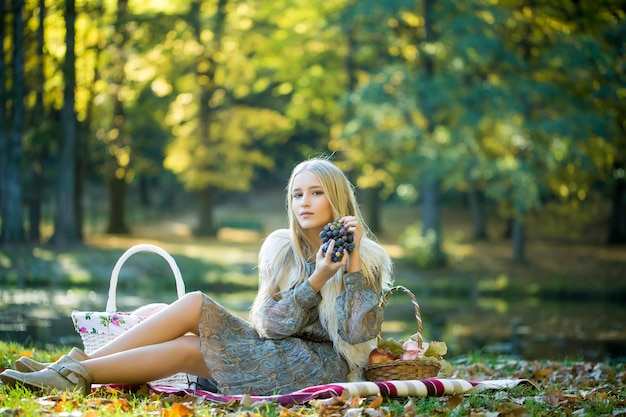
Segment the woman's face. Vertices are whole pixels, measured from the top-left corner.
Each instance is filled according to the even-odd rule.
[[[291,208],[295,217],[302,228],[306,230],[319,231],[328,223],[332,221],[332,213],[330,203],[319,180],[316,175],[309,171],[302,171],[294,177],[292,191]]]

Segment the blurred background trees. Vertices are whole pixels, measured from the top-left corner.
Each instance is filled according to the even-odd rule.
[[[359,187],[370,226],[380,232],[379,205],[386,200],[403,200],[415,205],[423,221],[415,233],[403,237],[409,246],[427,253],[427,264],[445,264],[440,213],[443,196],[462,195],[474,225],[474,239],[486,238],[486,204],[508,221],[512,258],[524,263],[525,227],[531,213],[550,207],[574,219],[589,202],[607,201],[611,205],[606,243],[626,243],[626,205],[624,167],[626,156],[625,4],[616,0],[478,0],[459,2],[449,0],[329,1],[319,3],[294,0],[271,2],[220,0],[182,2],[51,0],[3,0],[2,21],[0,160],[1,244],[48,241],[60,245],[82,242],[90,208],[104,206],[108,234],[130,233],[128,193],[131,189],[142,212],[194,206],[198,220],[196,234],[215,235],[214,205],[225,196],[276,182],[281,188],[293,163],[314,154],[331,153]]]

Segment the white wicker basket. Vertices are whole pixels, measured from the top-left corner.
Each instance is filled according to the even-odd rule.
[[[185,285],[178,267],[175,261],[163,248],[150,244],[138,244],[130,248],[119,258],[114,267],[111,277],[106,308],[105,312],[72,311],[71,316],[76,331],[83,341],[85,353],[89,354],[111,341],[148,317],[145,313],[149,312],[150,308],[141,308],[134,312],[123,312],[117,311],[116,298],[118,275],[124,262],[132,255],[139,252],[150,252],[158,254],[167,261],[174,274],[178,298],[185,295]],[[156,384],[179,385],[183,384],[189,386],[197,377],[183,373],[179,373],[169,377],[150,382]]]

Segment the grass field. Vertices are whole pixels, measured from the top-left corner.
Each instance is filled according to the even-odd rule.
[[[478,355],[469,355],[451,362],[453,373],[450,377],[476,381],[504,379],[527,379],[533,384],[500,391],[489,391],[440,397],[414,398],[347,397],[316,400],[303,404],[284,406],[271,402],[235,401],[227,403],[215,403],[190,394],[166,395],[153,392],[145,385],[128,390],[105,386],[97,389],[87,396],[69,393],[37,392],[21,387],[7,387],[0,384],[0,416],[27,416],[38,415],[61,416],[244,416],[279,416],[283,417],[316,416],[411,416],[530,417],[557,416],[626,416],[626,369],[625,365],[586,362],[522,361],[501,357]],[[25,355],[44,361],[56,359],[63,351],[34,351],[18,345],[0,342],[0,370],[11,364],[18,356]]]

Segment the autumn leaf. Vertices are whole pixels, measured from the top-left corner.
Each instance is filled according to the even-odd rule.
[[[170,409],[163,410],[163,417],[182,417],[193,416],[195,413],[193,408],[183,403],[174,403]]]
[[[63,399],[58,395],[52,395],[50,396],[42,397],[35,399],[36,403],[45,407],[52,407]]]
[[[367,406],[367,408],[376,408],[380,407],[383,403],[383,399],[382,395],[378,394]]]
[[[404,411],[403,415],[407,417],[414,417],[416,416],[416,412],[415,405],[411,399],[409,399],[405,405],[404,407]]]
[[[104,386],[104,390],[105,390],[107,394],[112,395],[116,395],[118,396],[123,394],[123,392],[119,389],[113,386]]]
[[[555,407],[559,406],[562,402],[561,397],[559,393],[551,392],[545,395],[543,399],[548,404],[554,407]]]
[[[458,406],[463,401],[463,397],[459,395],[454,395],[450,397],[449,397],[447,401],[447,405],[451,408],[454,408]]]
[[[301,417],[304,415],[294,410],[291,410],[285,407],[281,407],[279,415],[279,417]]]
[[[84,401],[86,405],[92,408],[98,408],[104,405],[107,405],[113,402],[111,399],[103,398],[88,398]]]
[[[549,368],[545,368],[537,370],[533,373],[533,379],[540,380],[545,379],[549,377],[554,374],[554,370]]]
[[[509,401],[508,401],[501,404],[496,408],[500,416],[505,417],[514,417],[521,416],[525,414],[525,407],[522,406]]]
[[[34,351],[32,350],[26,350],[19,352],[18,357],[25,357],[32,358],[34,354]]]
[[[132,406],[129,402],[129,401],[123,398],[119,398],[109,404],[110,409],[114,412],[117,408],[124,411],[128,411],[132,410]]]

